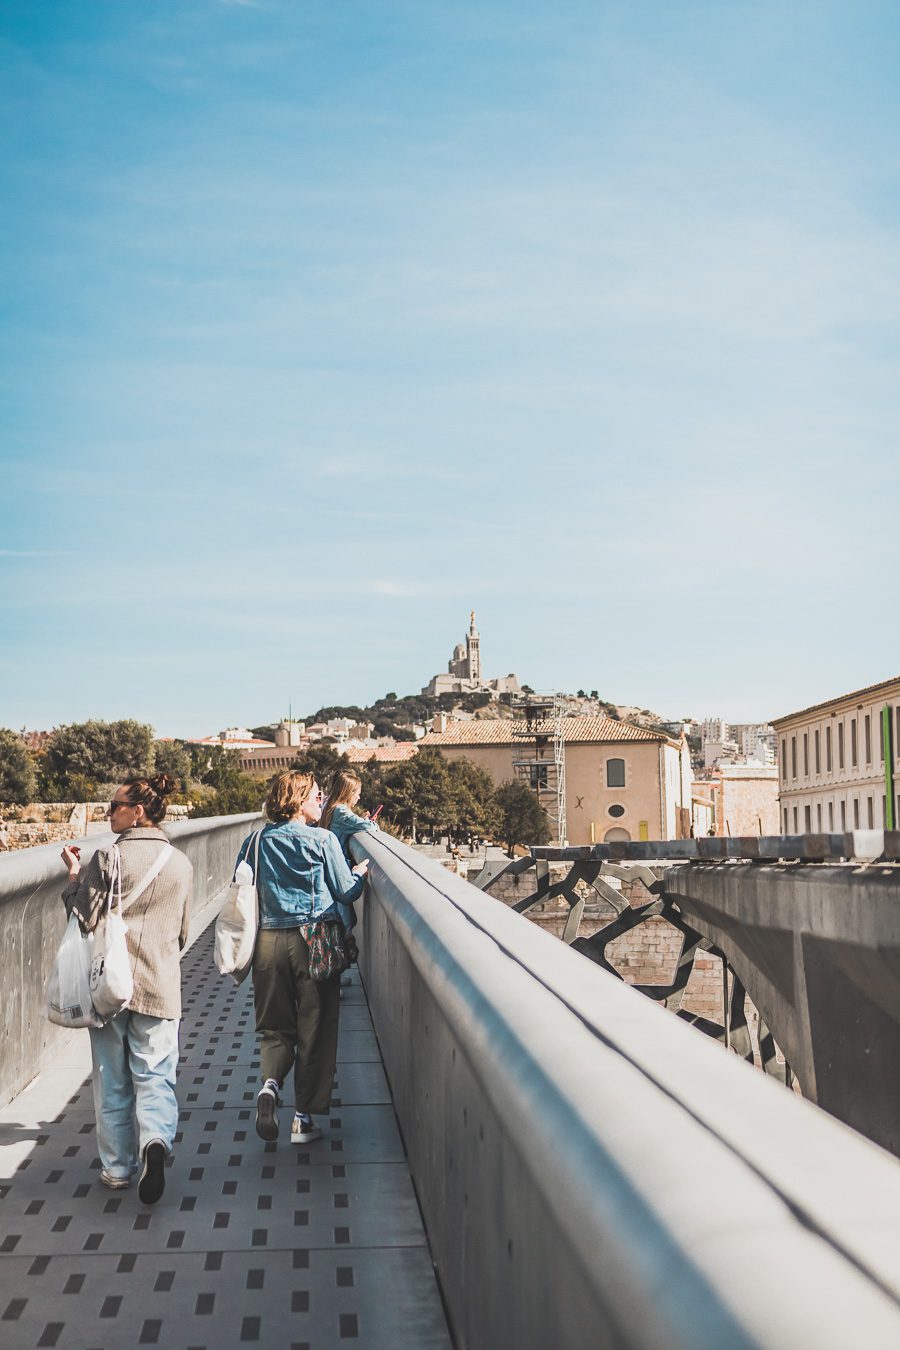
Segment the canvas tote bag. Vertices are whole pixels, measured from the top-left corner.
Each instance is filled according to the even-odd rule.
[[[258,830],[253,838],[248,853],[252,850],[254,858],[252,867],[245,858],[239,862],[224,905],[216,921],[215,930],[214,959],[219,973],[230,975],[238,985],[250,971],[258,928],[258,895],[256,881],[258,875],[259,843],[262,830]]]
[[[94,1009],[104,1019],[112,1018],[126,1007],[133,996],[134,988],[132,967],[127,945],[127,926],[122,915],[121,858],[118,845],[114,845],[111,881],[104,924],[95,941],[90,973],[90,991]],[[158,876],[173,850],[172,844],[165,844],[151,866],[128,896],[129,903],[136,900]]]

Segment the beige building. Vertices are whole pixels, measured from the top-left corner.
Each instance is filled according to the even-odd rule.
[[[574,845],[615,840],[650,840],[686,837],[690,830],[691,784],[690,756],[685,738],[678,741],[636,725],[602,716],[569,717],[564,720],[567,841]],[[553,763],[552,726],[538,725],[531,751],[523,755],[523,740],[514,734],[514,728],[522,724],[509,719],[457,720],[441,717],[434,720],[436,728],[419,743],[419,747],[435,746],[449,759],[467,758],[487,770],[497,785],[517,777],[540,792],[544,767]]]
[[[709,835],[740,837],[779,834],[778,773],[775,766],[748,763],[721,765],[707,776],[693,783],[693,822],[695,836]]]
[[[279,746],[269,742],[264,747],[241,751],[241,768],[244,772],[261,777],[269,777],[286,771],[291,768],[304,746]]]
[[[900,767],[900,677],[881,682],[772,721],[778,738],[779,807],[782,833],[830,833],[869,828],[895,828],[900,812],[897,783]]]

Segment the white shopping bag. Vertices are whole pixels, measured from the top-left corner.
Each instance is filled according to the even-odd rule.
[[[93,937],[82,933],[77,915],[73,913],[69,918],[65,932],[45,994],[45,1014],[51,1022],[64,1027],[97,1027],[102,1025],[102,1018],[98,1016],[93,1007],[90,990],[90,975],[93,950]]]
[[[254,861],[252,869],[246,860],[239,862],[224,905],[216,921],[214,955],[216,967],[221,974],[229,974],[240,985],[251,967],[258,926],[258,896],[255,882],[258,872],[259,841],[261,830],[254,837]]]

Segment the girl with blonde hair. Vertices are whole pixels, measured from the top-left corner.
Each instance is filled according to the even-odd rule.
[[[355,865],[351,872],[333,833],[317,828],[322,812],[322,794],[312,774],[289,770],[273,782],[264,805],[269,823],[244,841],[237,861],[258,855],[256,882],[259,906],[259,929],[252,964],[256,1028],[261,1037],[261,1071],[264,1082],[257,1099],[256,1131],[267,1142],[278,1138],[277,1110],[283,1083],[293,1067],[295,1111],[291,1129],[291,1144],[305,1144],[322,1136],[312,1117],[329,1111],[335,1067],[340,1003],[340,973],[321,980],[312,979],[304,926],[339,919],[337,905],[351,905],[363,889],[368,862]]]

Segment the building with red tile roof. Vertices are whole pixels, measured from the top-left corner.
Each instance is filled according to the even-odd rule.
[[[686,837],[690,833],[692,776],[687,740],[605,716],[577,716],[563,718],[568,843],[577,844],[629,839],[662,839]],[[524,721],[510,718],[452,719],[440,713],[434,720],[433,729],[419,744],[419,748],[434,747],[451,760],[467,758],[486,770],[497,784],[518,778],[539,793],[545,790],[553,762],[553,722],[533,721],[528,735],[523,735]]]
[[[373,762],[380,765],[392,764],[405,762],[415,756],[421,742],[397,741],[389,744],[383,744],[376,746],[347,746],[340,750],[351,764],[362,765]]]

